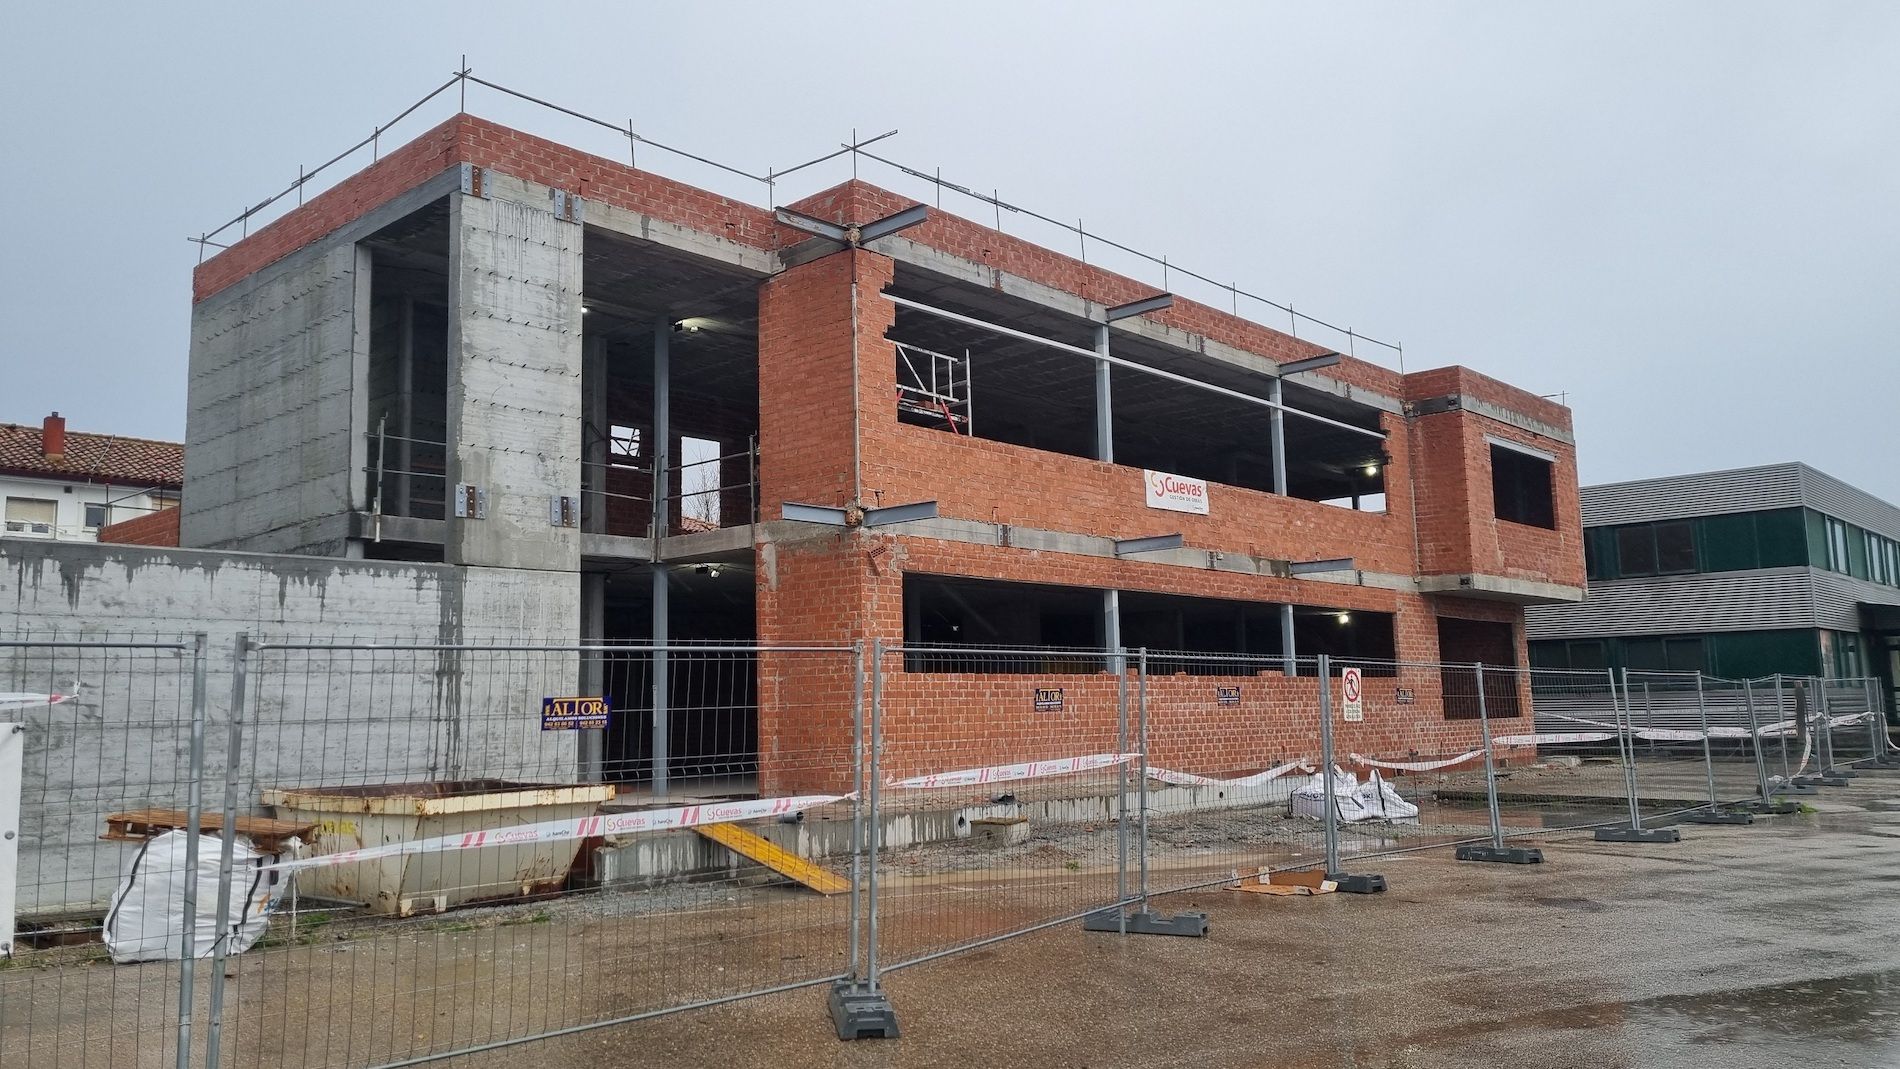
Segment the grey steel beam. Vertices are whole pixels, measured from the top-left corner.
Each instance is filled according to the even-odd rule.
[[[924,222],[928,218],[929,208],[925,205],[919,204],[864,225],[858,229],[857,244],[862,245]]]
[[[810,505],[800,503],[786,502],[781,505],[781,516],[786,520],[800,522],[817,523],[835,526],[846,526],[846,510],[842,508]]]
[[[1114,552],[1117,557],[1123,557],[1134,554],[1180,549],[1184,544],[1184,537],[1180,532],[1161,535],[1114,540]]]
[[[938,518],[938,503],[933,500],[865,510],[863,515],[862,524],[867,527],[881,526],[912,521]]]
[[[1105,320],[1110,323],[1171,307],[1173,302],[1173,294],[1163,293],[1105,309]]]
[[[1342,355],[1334,351],[1316,356],[1288,362],[1278,365],[1281,376],[1292,375],[1333,366],[1341,363]]]
[[[1108,359],[1110,348],[1110,332],[1106,323],[1096,326],[1096,351],[1103,358],[1097,360],[1095,366],[1095,399],[1096,459],[1106,463],[1114,463],[1113,435],[1111,365]]]
[[[776,221],[819,237],[847,245],[851,243],[847,229],[839,225],[782,207],[776,209],[774,213]]]

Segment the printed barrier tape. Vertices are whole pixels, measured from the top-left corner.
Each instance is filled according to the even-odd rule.
[[[1315,767],[1309,759],[1293,760],[1262,772],[1231,779],[1220,779],[1153,767],[1148,768],[1148,777],[1170,784],[1189,786],[1245,787],[1263,785],[1296,770],[1311,772]]]
[[[1504,746],[1531,746],[1570,743],[1605,741],[1616,737],[1615,733],[1607,732],[1542,732],[1533,734],[1500,736],[1493,739],[1495,745]]]
[[[77,695],[56,693],[46,694],[23,692],[0,692],[0,708],[16,708],[33,706],[61,704],[73,700]]]
[[[1483,755],[1483,749],[1476,749],[1454,757],[1433,761],[1395,762],[1377,759],[1354,753],[1348,755],[1351,763],[1372,767],[1403,771],[1430,771],[1462,763]]]
[[[1006,782],[1065,775],[1111,767],[1138,760],[1142,756],[1138,753],[1105,753],[1052,760],[975,768],[918,776],[886,782],[885,787],[893,789],[926,789]]]
[[[853,798],[853,794],[786,797],[693,805],[666,809],[600,815],[409,841],[278,862],[260,869],[289,871],[362,862],[415,854],[454,851],[685,828],[795,813],[814,807]]]

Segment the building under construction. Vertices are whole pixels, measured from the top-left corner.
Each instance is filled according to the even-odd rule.
[[[921,696],[946,674],[987,676],[1003,713],[1030,715],[1034,688],[1111,677],[1115,664],[1074,651],[1119,647],[1238,655],[1256,672],[1299,686],[1295,657],[1326,653],[1367,663],[1469,661],[1525,666],[1524,605],[1580,599],[1585,579],[1569,410],[1460,366],[1399,374],[856,180],[772,211],[460,113],[201,263],[194,282],[182,546],[448,567],[438,612],[455,626],[555,643],[882,644],[909,648],[889,689]],[[854,680],[832,669],[808,679],[762,655],[757,678],[707,702],[692,678],[578,681],[629,710],[583,753],[582,774],[636,782],[706,772],[770,778],[773,747],[846,739]],[[1401,702],[1391,725],[1447,715],[1430,694],[1372,679],[1370,699]],[[826,689],[839,693],[836,718],[811,714]],[[799,690],[796,718],[774,695]]]

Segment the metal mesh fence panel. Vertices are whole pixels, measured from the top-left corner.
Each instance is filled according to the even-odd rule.
[[[1709,806],[1709,762],[1702,717],[1706,699],[1702,676],[1692,673],[1638,672],[1626,670],[1621,676],[1637,813],[1643,826],[1651,827],[1669,823],[1682,814]]]
[[[1136,846],[1129,818],[1139,769],[1129,708],[1138,681],[1121,657],[1102,651],[1022,650],[910,646],[878,654],[874,694],[877,849],[870,923],[879,968],[897,968],[1029,930],[1114,908],[1127,897],[1129,859]]]
[[[444,1056],[842,977],[851,971],[853,884],[859,664],[852,649],[388,646],[261,644],[248,653],[235,762],[211,762],[238,815],[233,838],[291,835],[248,866],[240,850],[230,886],[266,919],[252,946],[230,938],[212,988],[211,1028],[226,1066],[359,1067]],[[765,751],[755,745],[759,722],[773,725]],[[597,768],[610,782],[586,782]]]
[[[1831,679],[1817,682],[1817,724],[1824,725],[1827,767],[1836,771],[1851,770],[1856,766],[1873,762],[1879,755],[1877,744],[1880,717],[1874,714],[1875,691],[1869,679]]]
[[[1608,671],[1530,670],[1525,673],[1532,714],[1528,740],[1533,748],[1511,745],[1518,740],[1504,737],[1500,749],[1513,757],[1500,776],[1499,796],[1509,836],[1549,842],[1603,826],[1629,822],[1629,770],[1625,715],[1616,678]]]
[[[1278,657],[1148,651],[1137,697],[1147,729],[1148,759],[1145,805],[1147,853],[1139,876],[1149,893],[1159,894],[1228,882],[1237,874],[1323,865],[1325,844],[1323,800],[1298,794],[1312,783],[1320,765],[1319,684],[1311,657],[1290,664]]]
[[[187,929],[148,888],[169,886],[196,893],[198,836],[172,836],[161,850],[148,850],[144,832],[189,827],[198,818],[192,739],[202,738],[204,649],[201,638],[0,639],[0,1064],[35,1067],[183,1066],[191,1050],[180,1021],[191,1022],[192,960],[182,954]]]

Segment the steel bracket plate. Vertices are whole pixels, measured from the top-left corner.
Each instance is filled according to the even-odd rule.
[[[883,1038],[896,1039],[900,1033],[894,1009],[884,991],[872,989],[861,983],[847,980],[835,983],[831,990],[829,1000],[830,1012],[840,1041]]]
[[[1455,853],[1456,860],[1462,861],[1485,862],[1508,864],[1541,864],[1544,860],[1541,849],[1520,847],[1497,847],[1487,844],[1457,846]]]
[[[1627,827],[1614,827],[1610,828],[1599,828],[1595,833],[1595,841],[1604,842],[1643,843],[1674,843],[1680,841],[1680,832],[1674,828],[1635,829]]]
[[[1721,810],[1702,810],[1681,815],[1678,819],[1684,823],[1707,825],[1751,825],[1754,821],[1753,813]]]
[[[453,497],[454,515],[459,518],[485,519],[487,512],[487,497],[485,489],[473,484],[458,484],[454,489]]]
[[[1128,934],[1176,936],[1194,938],[1206,937],[1212,928],[1207,913],[1185,912],[1169,918],[1149,911],[1140,911],[1123,916],[1118,910],[1107,910],[1088,915],[1084,919],[1085,931],[1112,932]]]

